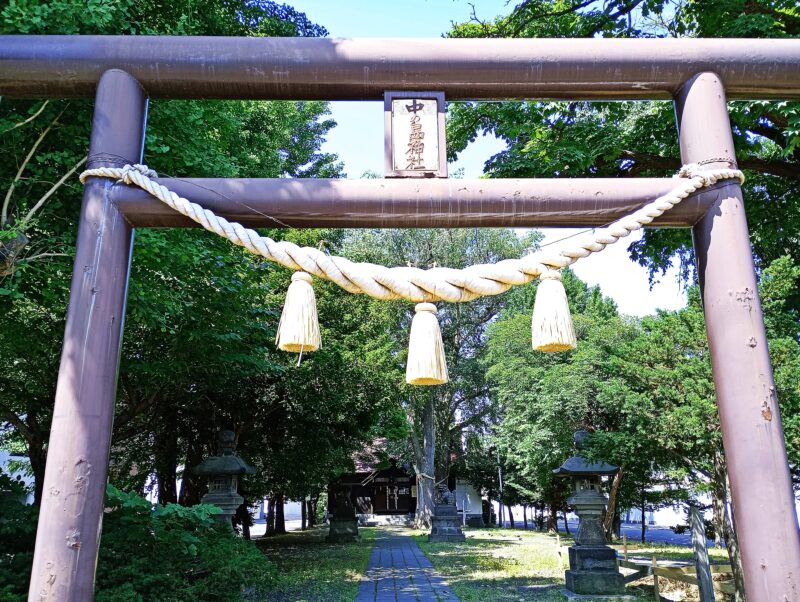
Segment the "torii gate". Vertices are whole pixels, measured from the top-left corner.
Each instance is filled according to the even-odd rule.
[[[88,168],[141,162],[148,97],[325,100],[380,100],[386,90],[443,91],[450,100],[555,98],[577,100],[674,99],[682,161],[736,166],[726,99],[800,99],[800,40],[638,40],[634,39],[486,40],[372,40],[99,36],[3,36],[0,40],[0,95],[20,97],[96,96]],[[85,186],[29,596],[29,600],[91,601],[100,533],[133,232],[133,228],[195,225],[139,190],[94,177]],[[752,602],[800,601],[800,537],[740,185],[729,179],[693,195],[653,225],[692,228],[748,600]],[[211,179],[180,181],[160,180],[172,189],[230,219],[252,226],[275,226],[264,214],[296,227],[338,227],[596,226],[616,219],[672,188],[669,178],[640,179],[503,180],[414,181],[412,186],[401,180],[329,180]]]

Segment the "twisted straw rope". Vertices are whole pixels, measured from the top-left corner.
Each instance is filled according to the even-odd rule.
[[[484,296],[501,294],[514,286],[527,283],[549,271],[569,266],[579,259],[600,251],[609,245],[650,223],[694,192],[722,180],[735,178],[743,183],[744,177],[741,171],[733,169],[704,170],[700,164],[685,165],[677,174],[686,180],[671,191],[630,214],[558,252],[541,251],[516,259],[506,259],[493,264],[479,264],[460,269],[436,267],[427,270],[413,267],[388,267],[367,263],[355,263],[342,257],[328,255],[317,249],[299,246],[287,241],[275,241],[237,223],[229,221],[178,195],[152,179],[158,175],[142,164],[121,167],[104,167],[86,170],[79,176],[82,184],[90,177],[110,178],[138,186],[180,213],[211,231],[252,252],[292,270],[301,270],[333,282],[348,292],[365,294],[381,300],[406,299],[413,302],[445,301],[450,302],[465,302]]]

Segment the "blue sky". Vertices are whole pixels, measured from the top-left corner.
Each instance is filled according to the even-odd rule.
[[[324,26],[332,37],[352,38],[361,37],[439,37],[449,29],[452,21],[467,21],[473,9],[465,0],[410,0],[391,2],[384,0],[339,0],[335,2],[324,0],[299,0],[290,3],[297,9],[305,13],[314,22]],[[347,178],[360,178],[367,170],[383,174],[383,102],[336,102],[331,105],[333,116],[339,125],[330,135],[324,150],[337,153],[344,160]],[[450,167],[450,172],[463,168],[465,177],[480,177],[486,159],[506,146],[495,139],[480,139]],[[508,12],[507,0],[475,0],[476,15],[483,21]]]
[[[335,0],[298,0],[287,2],[304,13],[313,21],[327,28],[331,37],[438,37],[448,30],[452,21],[459,22],[469,20],[473,8],[464,0]],[[498,15],[506,14],[517,2],[504,0],[473,0],[477,16],[482,20],[489,20]]]
[[[357,38],[376,37],[439,37],[450,28],[452,22],[466,21],[471,17],[472,7],[466,0],[336,0],[285,0],[312,20],[327,28],[331,37]],[[588,284],[600,285],[604,293],[616,301],[622,313],[633,315],[653,314],[657,308],[676,309],[685,306],[685,293],[677,286],[674,269],[670,271],[654,289],[650,290],[646,271],[628,259],[627,246],[638,237],[632,236],[599,253],[582,260],[572,268]],[[348,178],[358,178],[368,171],[383,174],[383,115],[382,102],[333,102],[331,106],[332,114],[338,125],[329,135],[323,150],[338,154],[344,164]],[[465,178],[481,178],[484,161],[505,148],[505,144],[491,136],[477,139],[449,168],[450,174],[463,167]],[[489,20],[498,15],[508,14],[518,0],[473,0],[478,19]],[[543,229],[546,243],[576,233],[572,229]]]

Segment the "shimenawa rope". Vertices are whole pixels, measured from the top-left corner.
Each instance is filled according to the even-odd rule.
[[[517,259],[507,259],[491,264],[479,264],[460,269],[436,267],[427,270],[413,267],[388,267],[367,263],[355,263],[343,257],[328,255],[317,249],[299,246],[287,241],[275,241],[237,223],[229,221],[178,195],[153,179],[158,174],[145,166],[136,164],[120,168],[104,167],[85,170],[80,176],[82,184],[90,177],[110,178],[138,186],[175,210],[211,231],[252,252],[292,270],[300,270],[331,281],[350,293],[363,293],[381,300],[405,299],[415,302],[443,301],[452,302],[466,302],[484,296],[501,294],[514,286],[527,283],[551,270],[555,270],[571,265],[579,259],[600,251],[659,217],[694,192],[724,179],[745,180],[742,172],[735,169],[703,169],[701,164],[684,165],[677,174],[683,180],[673,190],[604,228],[599,229],[579,243],[571,245],[559,252],[539,251]]]

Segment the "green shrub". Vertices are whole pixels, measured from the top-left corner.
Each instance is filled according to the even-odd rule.
[[[175,504],[156,506],[136,494],[123,492],[110,485],[107,489],[107,503],[96,578],[96,601],[101,602],[134,602],[155,600],[165,602],[192,600],[235,601],[267,588],[274,580],[275,568],[253,543],[235,536],[232,530],[215,519],[218,508],[207,505],[185,507]],[[20,503],[19,496],[4,495],[0,500],[0,540],[4,544],[0,554],[0,602],[14,602],[25,599],[30,572],[37,514],[36,508]],[[8,490],[8,479],[0,475],[0,490]]]
[[[230,528],[215,519],[217,507],[206,505],[186,507],[175,504],[155,506],[136,494],[122,492],[109,484],[107,495],[109,507],[104,518],[104,528],[97,575],[97,602],[116,602],[144,600],[242,600],[244,590],[259,589],[269,585],[275,569],[251,542],[236,537]]]
[[[38,517],[38,508],[24,504],[28,492],[24,484],[0,471],[0,541],[2,545],[0,549],[0,602],[15,602],[24,600],[27,593]]]

